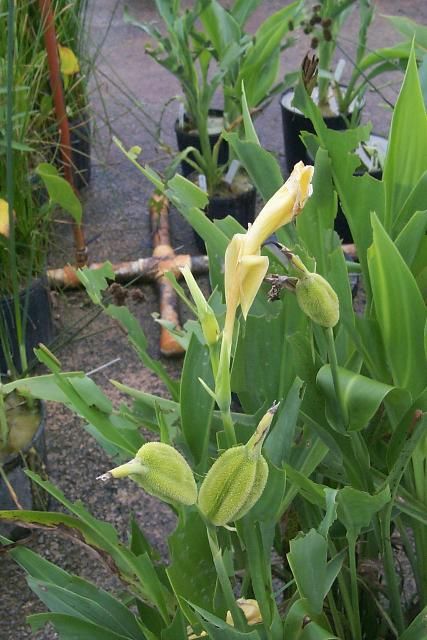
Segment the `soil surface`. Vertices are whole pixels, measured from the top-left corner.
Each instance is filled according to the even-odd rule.
[[[155,20],[154,2],[147,0],[88,0],[91,16],[90,45],[93,50],[102,44],[91,81],[94,139],[92,181],[83,193],[85,230],[90,260],[118,262],[150,256],[151,252],[151,236],[147,204],[152,190],[148,182],[111,142],[114,134],[128,147],[138,145],[142,147],[142,159],[160,171],[165,165],[168,157],[164,147],[159,147],[151,133],[163,110],[163,143],[175,149],[173,125],[178,113],[178,102],[171,99],[180,92],[177,82],[143,52],[149,38],[141,31],[123,22],[123,10],[126,3],[131,14],[142,20]],[[50,478],[70,500],[81,500],[94,515],[115,525],[125,539],[129,517],[133,513],[151,541],[163,555],[167,554],[165,535],[174,528],[174,518],[169,509],[141,491],[128,480],[101,485],[95,478],[111,467],[108,456],[83,429],[81,422],[63,407],[51,404],[47,408],[47,434]],[[65,370],[82,370],[89,372],[114,360],[111,365],[92,376],[116,403],[120,401],[120,394],[108,381],[112,378],[152,393],[166,394],[162,384],[141,363],[116,325],[101,315],[82,328],[95,313],[92,306],[83,292],[52,293],[53,309],[58,337],[68,335],[80,326],[78,337],[58,353]],[[19,640],[32,637],[48,640],[58,637],[49,627],[33,636],[24,618],[44,608],[27,586],[23,572],[7,556],[0,557],[0,640]],[[87,578],[106,589],[117,587],[115,580],[101,562],[79,547],[56,535],[40,532],[33,535],[30,546],[67,570]],[[156,288],[149,285],[129,287],[127,303],[140,321],[148,338],[151,356],[162,360],[172,375],[178,376],[181,362],[161,359],[159,348],[159,327],[151,316],[159,310]],[[377,0],[377,18],[369,36],[372,47],[384,46],[395,42],[395,33],[381,14],[403,15],[427,24],[427,3],[423,0]],[[283,163],[283,144],[280,108],[275,100],[257,119],[256,125],[262,144],[277,154]],[[58,267],[73,261],[71,228],[66,221],[58,221],[49,265]],[[171,211],[170,220],[172,245],[178,253],[197,253],[192,231],[176,212]],[[387,135],[391,111],[377,95],[369,92],[364,119],[373,121],[375,132]],[[299,39],[295,46],[284,53],[282,71],[287,73],[297,69],[309,45],[310,37]],[[270,0],[254,14],[249,26],[253,31],[262,19],[285,4],[280,0]],[[386,80],[391,82],[382,90],[385,99],[394,103],[402,77],[396,74]],[[344,32],[343,49],[353,51],[357,24],[354,19]]]

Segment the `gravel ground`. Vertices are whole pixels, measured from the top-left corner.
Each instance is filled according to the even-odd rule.
[[[84,193],[86,232],[91,260],[121,261],[150,255],[151,242],[147,206],[151,190],[148,184],[111,143],[111,133],[118,135],[128,147],[137,144],[142,147],[144,159],[152,162],[156,168],[164,167],[164,158],[145,129],[150,116],[157,118],[164,103],[180,91],[176,82],[143,53],[147,39],[141,32],[124,24],[122,18],[124,2],[113,0],[89,0],[92,12],[91,43],[99,43],[109,29],[97,66],[98,87],[93,86],[96,148],[93,157],[93,180]],[[115,525],[121,536],[125,537],[129,514],[133,511],[151,541],[163,555],[167,554],[164,535],[174,527],[174,519],[169,509],[140,491],[127,481],[107,485],[96,483],[95,477],[110,467],[108,457],[81,427],[80,422],[62,407],[49,404],[47,422],[50,479],[72,500],[81,499],[94,515]],[[77,340],[59,354],[65,369],[89,371],[120,356],[120,361],[93,377],[116,403],[120,394],[107,382],[110,377],[153,393],[165,393],[163,386],[140,363],[124,337],[113,323],[99,316]],[[22,572],[7,556],[0,559],[0,640],[19,640],[32,637],[25,616],[43,609],[27,586]],[[91,579],[104,588],[116,588],[115,580],[104,566],[82,549],[55,535],[43,533],[34,535],[29,546],[66,569]],[[159,329],[150,314],[158,310],[156,291],[152,286],[143,286],[141,299],[130,299],[129,305],[140,321],[149,340],[151,355],[159,359]],[[87,316],[91,307],[83,293],[75,292],[53,296],[54,312],[58,331]],[[282,157],[281,119],[278,104],[274,103],[260,116],[257,125],[262,143]],[[427,6],[424,0],[377,0],[378,14],[402,14],[427,24]],[[196,253],[191,229],[175,212],[171,212],[171,241],[177,251]],[[49,263],[56,266],[72,260],[72,239],[67,227],[60,224]],[[373,120],[375,132],[387,134],[390,114],[374,95],[369,95],[365,118]],[[393,42],[393,31],[379,16],[370,34],[373,47]],[[286,55],[283,65],[285,73],[294,70],[306,51],[309,42],[302,39]],[[148,0],[131,0],[126,3],[133,14],[146,20],[155,19],[153,3]],[[165,142],[174,147],[172,128],[177,110],[175,103],[166,109],[164,118]],[[284,5],[277,0],[269,0],[250,21],[252,29],[266,15]],[[395,76],[391,85],[384,89],[388,99],[394,100],[399,86]],[[164,361],[171,375],[179,376],[180,361]],[[33,637],[50,640],[57,636],[48,628]],[[144,105],[145,115],[130,98],[130,92]],[[345,34],[349,41],[356,35],[353,22]],[[124,83],[128,88],[124,93],[117,88],[117,83]],[[103,113],[104,105],[108,113],[108,122]]]

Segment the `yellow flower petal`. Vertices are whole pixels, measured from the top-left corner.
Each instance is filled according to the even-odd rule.
[[[252,304],[266,274],[268,269],[269,263],[268,257],[264,256],[252,256],[243,256],[240,260],[238,266],[238,278],[240,285],[240,303],[245,321]]]
[[[62,46],[58,44],[58,50],[60,61],[60,67],[61,73],[65,76],[70,76],[78,73],[80,69],[78,60],[75,54],[70,48]]]
[[[298,162],[295,166],[290,176],[283,186],[270,198],[261,211],[250,228],[247,233],[247,252],[252,253],[256,251],[256,248],[262,245],[268,237],[280,228],[290,222],[300,213],[312,191],[311,182],[314,169],[312,166],[305,166],[302,162]]]
[[[245,599],[241,598],[237,600],[238,606],[242,609],[246,619],[249,625],[254,625],[262,622],[262,618],[259,607],[258,602],[254,599]],[[232,617],[230,611],[228,611],[226,617],[226,621],[228,625],[234,626]]]
[[[8,203],[4,199],[0,199],[0,234],[6,237],[9,237],[10,228],[9,223],[9,208]]]

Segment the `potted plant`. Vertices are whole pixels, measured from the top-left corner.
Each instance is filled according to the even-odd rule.
[[[215,0],[198,0],[191,9],[183,10],[179,2],[166,7],[163,2],[155,2],[166,29],[165,36],[154,25],[138,22],[126,14],[127,21],[148,33],[157,44],[147,46],[146,51],[160,64],[174,75],[180,82],[183,94],[183,108],[175,125],[180,153],[167,175],[172,175],[179,161],[185,176],[195,171],[195,180],[210,195],[206,214],[211,218],[220,218],[231,213],[244,227],[253,219],[255,211],[255,191],[242,171],[230,166],[232,160],[222,134],[223,130],[234,130],[240,127],[242,121],[241,106],[242,86],[247,84],[247,99],[251,109],[260,108],[278,88],[274,85],[277,76],[282,43],[289,32],[289,27],[300,11],[301,3],[295,2],[271,16],[259,28],[253,37],[244,31],[245,22],[260,2],[253,2],[244,7],[237,1],[227,11]],[[213,98],[219,90],[222,95],[224,109],[220,111],[212,109]],[[262,76],[263,82],[254,82]]]
[[[192,299],[174,283],[196,317],[180,334],[187,353],[179,385],[147,354],[145,337],[127,309],[104,303],[102,294],[113,271],[108,264],[98,275],[85,268],[79,275],[93,301],[124,326],[144,362],[168,385],[169,399],[113,382],[135,405],[114,410],[104,393],[84,374],[62,372],[60,363],[43,348],[37,356],[53,373],[26,382],[25,388],[40,397],[60,399],[82,416],[99,442],[116,456],[111,471],[94,469],[84,462],[83,473],[99,475],[100,481],[118,482],[129,475],[137,491],[146,491],[169,505],[177,517],[177,527],[169,538],[170,557],[166,564],[156,560],[151,547],[134,518],[130,543],[121,543],[112,525],[97,521],[80,503],[72,503],[48,481],[29,475],[61,502],[70,513],[3,512],[0,517],[67,531],[104,558],[125,587],[118,598],[83,579],[74,577],[28,549],[10,546],[10,554],[28,573],[30,586],[50,611],[29,618],[34,631],[51,621],[60,637],[189,638],[359,640],[426,638],[425,445],[427,371],[424,344],[425,307],[420,288],[426,259],[422,248],[427,215],[421,210],[427,167],[423,146],[427,131],[427,119],[414,59],[412,55],[395,111],[382,181],[352,175],[357,159],[351,152],[358,140],[368,137],[367,126],[346,132],[330,131],[307,93],[301,95],[304,111],[312,118],[320,145],[314,168],[300,164],[266,204],[253,226],[247,232],[229,221],[212,224],[198,206],[205,196],[181,176],[175,176],[165,187],[167,194],[204,237],[211,255],[210,278],[218,288],[207,301],[187,269],[184,274]],[[361,314],[353,311],[345,258],[333,227],[337,189],[357,240],[367,302]],[[401,597],[402,565],[416,583],[416,594],[410,601]],[[281,240],[277,258],[262,244],[275,230]],[[258,173],[263,193],[272,188],[274,179],[266,168]],[[253,137],[245,142],[260,163],[266,156]],[[238,393],[244,413],[230,412],[231,391]],[[137,427],[142,423],[156,435],[156,442],[146,442]],[[142,168],[157,185],[159,176]],[[394,544],[399,533],[399,563]]]
[[[35,171],[47,190],[49,197],[42,205],[32,182],[34,152],[29,143],[38,85],[41,77],[28,63],[28,40],[20,39],[23,22],[14,12],[13,2],[9,2],[7,9],[7,28],[0,43],[2,47],[1,56],[6,62],[0,72],[0,130],[2,137],[0,141],[0,382],[0,503],[31,507],[33,497],[30,483],[23,473],[25,465],[43,472],[44,446],[44,413],[40,405],[25,394],[3,394],[4,383],[27,376],[34,345],[51,339],[51,328],[49,298],[43,275],[45,266],[49,228],[54,204],[60,204],[78,220],[81,216],[81,205],[70,186],[58,173],[54,166],[44,163],[40,164]]]
[[[367,46],[367,35],[374,16],[374,4],[369,0],[362,0],[358,3],[353,0],[328,0],[327,2],[311,5],[308,14],[301,24],[303,32],[310,35],[312,52],[305,57],[302,66],[302,80],[321,110],[328,127],[338,130],[357,125],[359,123],[366,90],[375,86],[373,82],[380,74],[402,68],[406,63],[410,52],[411,40],[388,47],[370,51]],[[288,170],[299,160],[307,160],[306,152],[300,137],[301,131],[313,131],[313,126],[293,103],[294,89],[288,89],[281,97],[281,105],[284,141]],[[347,55],[339,45],[340,30],[358,4],[359,10],[359,27],[357,49],[354,57]],[[340,82],[345,60],[340,61],[334,70],[335,55],[337,48],[348,58],[351,64],[351,71],[348,83],[344,85]],[[292,74],[287,81],[292,82],[300,78],[299,74]]]

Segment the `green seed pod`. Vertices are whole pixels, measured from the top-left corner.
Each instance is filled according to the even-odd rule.
[[[310,317],[313,322],[327,328],[333,327],[338,323],[339,317],[339,301],[337,295],[329,283],[321,276],[315,273],[311,273],[307,271],[297,282],[295,290],[298,303],[303,312]]]
[[[168,503],[178,503],[186,505],[193,505],[197,500],[197,488],[191,468],[181,454],[171,446],[160,442],[148,442],[139,449],[134,459],[114,469],[99,477],[100,480],[105,480],[130,476],[137,483],[148,493]]]
[[[268,465],[261,453],[262,445],[278,405],[274,405],[261,420],[255,432],[246,445],[242,445],[226,450],[215,462],[204,479],[200,489],[198,502],[200,510],[205,517],[216,526],[223,526],[230,522],[238,520],[248,513],[262,495],[268,476]]]

